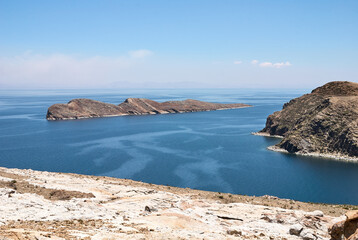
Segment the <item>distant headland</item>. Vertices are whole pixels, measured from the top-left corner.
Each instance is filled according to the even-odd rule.
[[[282,141],[278,144],[268,148],[272,150],[314,156],[328,157],[338,159],[352,161],[358,161],[358,83],[349,82],[335,81],[326,84],[315,89],[310,93],[294,99],[284,105],[282,110],[272,114],[267,118],[266,127],[259,132],[258,135],[283,137]]]
[[[213,103],[189,99],[181,101],[167,101],[162,103],[147,99],[141,98],[128,98],[123,103],[116,105],[88,99],[74,99],[65,104],[54,104],[48,108],[46,119],[49,120],[64,120],[77,119],[101,117],[105,117],[129,115],[161,114],[174,113],[196,112],[239,108],[250,107],[250,105],[238,103],[229,104]]]

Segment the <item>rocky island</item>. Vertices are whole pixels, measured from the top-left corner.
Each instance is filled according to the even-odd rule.
[[[160,103],[152,100],[141,98],[128,98],[123,103],[116,105],[88,99],[74,99],[65,104],[55,104],[49,107],[46,118],[49,120],[63,120],[76,119],[100,117],[131,115],[158,114],[177,113],[192,112],[207,111],[229,109],[248,107],[251,105],[248,105],[239,103],[229,104],[212,103],[189,99],[182,101],[169,101]]]
[[[294,99],[284,105],[282,110],[274,113],[268,117],[265,128],[258,133],[258,135],[276,136],[283,137],[282,141],[275,146],[268,148],[272,150],[308,155],[328,157],[353,161],[358,161],[358,83],[337,81],[328,83],[315,89],[310,93]]]

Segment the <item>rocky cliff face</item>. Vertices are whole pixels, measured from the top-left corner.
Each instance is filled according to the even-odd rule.
[[[259,132],[274,135],[284,136],[283,139],[276,147],[286,150],[291,153],[330,155],[340,157],[358,157],[358,84],[350,82],[330,82],[321,87],[315,89],[310,93],[294,99],[284,105],[282,110],[274,113],[267,118],[266,127]]]
[[[152,100],[140,98],[129,98],[119,105],[110,104],[88,99],[76,99],[72,100],[66,104],[55,104],[49,107],[46,118],[49,120],[61,120],[74,119],[113,116],[130,115],[156,114],[177,113],[189,112],[206,111],[224,109],[229,109],[247,107],[251,105],[241,104],[228,104],[212,103],[189,99],[182,101],[169,101],[161,103]]]

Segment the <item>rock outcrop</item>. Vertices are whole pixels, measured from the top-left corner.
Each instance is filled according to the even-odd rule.
[[[335,224],[329,228],[329,233],[331,236],[331,240],[343,240],[341,239],[348,240],[358,240],[358,210],[354,210],[356,211],[350,211],[345,214],[346,218],[346,220],[341,221]]]
[[[206,111],[247,107],[251,105],[241,104],[228,104],[212,103],[189,99],[182,101],[168,101],[162,103],[147,99],[139,98],[129,98],[119,105],[110,104],[88,99],[74,99],[66,104],[55,104],[49,107],[46,118],[49,120],[62,120],[75,119],[99,117],[130,115],[157,114],[176,113]]]
[[[297,240],[329,240],[328,227],[345,218],[339,217],[343,212],[342,206],[336,205],[304,203],[291,200],[279,199],[271,196],[255,197],[195,190],[150,184],[123,179],[62,173],[43,172],[30,170],[0,168],[0,239],[16,240],[21,239],[91,239],[95,240],[108,239],[208,239]],[[64,197],[54,197],[53,191],[61,192]],[[278,207],[282,204],[284,208]]]
[[[310,93],[294,99],[284,105],[282,110],[274,113],[267,118],[266,127],[258,133],[285,137],[282,141],[271,149],[281,150],[283,149],[291,153],[311,155],[316,155],[340,158],[350,160],[356,160],[358,157],[358,83],[337,81],[328,83],[315,89]]]

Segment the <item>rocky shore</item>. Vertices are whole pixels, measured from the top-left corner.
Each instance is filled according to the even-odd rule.
[[[315,157],[328,159],[335,160],[350,162],[358,162],[358,157],[351,157],[347,155],[335,154],[331,154],[316,152],[294,152],[293,154],[304,156]],[[272,151],[290,154],[290,152],[283,148],[281,148],[277,146],[270,146],[266,148]],[[262,135],[260,136],[264,136],[266,135]]]
[[[28,170],[0,168],[0,239],[283,239],[303,239],[307,240],[330,239],[328,229],[334,224],[346,220],[344,214],[347,210],[356,208],[355,206],[306,203],[269,196],[255,197],[202,191],[150,184],[122,179],[61,173],[44,172]]]
[[[263,136],[267,137],[280,138],[281,138],[282,140],[283,136],[277,135],[272,135],[268,133],[264,132],[252,132],[252,135]]]
[[[152,100],[141,98],[129,98],[119,105],[110,104],[89,99],[74,99],[65,104],[55,104],[49,107],[47,112],[46,119],[49,120],[63,120],[78,119],[100,117],[108,117],[128,115],[164,114],[206,111],[241,108],[251,106],[249,105],[238,103],[230,104],[212,103],[189,99],[182,101],[169,101],[160,103]]]
[[[270,148],[270,150],[281,151],[303,155],[331,158],[339,160],[358,162],[358,83],[348,82],[331,82],[313,90],[310,94],[306,94],[298,98],[293,99],[284,105],[282,110],[271,114],[267,119],[265,128],[261,130],[258,134],[266,136],[278,136],[283,137],[282,141],[275,146]]]

